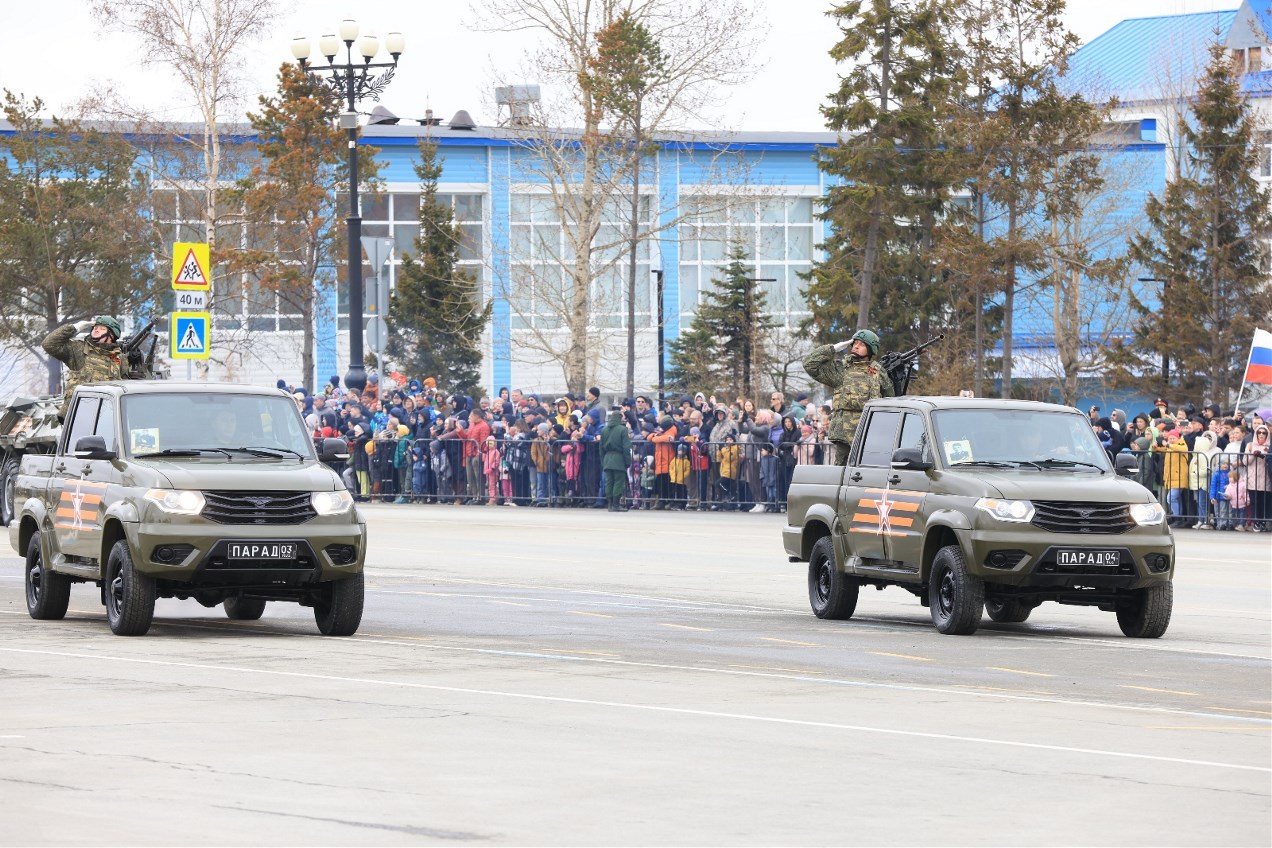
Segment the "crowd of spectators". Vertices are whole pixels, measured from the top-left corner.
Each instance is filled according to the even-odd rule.
[[[411,503],[447,503],[547,507],[606,507],[601,432],[612,414],[628,430],[631,442],[621,508],[782,512],[794,465],[829,462],[832,454],[825,439],[830,407],[809,408],[807,393],[791,399],[774,391],[766,408],[741,397],[728,402],[701,394],[670,397],[660,412],[653,396],[642,394],[603,405],[599,389],[549,398],[505,387],[494,398],[446,394],[432,380],[387,379],[382,387],[374,375],[363,393],[342,389],[334,376],[321,392],[311,396],[280,381],[280,388],[293,391],[316,438],[338,437],[349,442],[351,457],[343,474],[356,499]]]
[[[1139,413],[1129,420],[1121,409],[1104,418],[1095,406],[1089,412],[1095,432],[1111,456],[1126,451],[1135,455],[1138,461],[1137,480],[1156,494],[1168,508],[1168,521],[1173,527],[1244,532],[1266,532],[1272,528],[1272,439],[1267,422],[1272,410],[1260,410],[1249,415],[1223,414],[1217,404],[1209,404],[1199,410],[1190,403],[1180,405],[1172,412],[1166,399],[1158,398],[1151,411]]]
[[[629,433],[631,447],[622,462],[626,477],[621,508],[781,512],[795,465],[830,463],[833,452],[827,440],[830,405],[810,406],[808,394],[771,393],[764,407],[749,398],[720,399],[700,393],[670,397],[660,410],[651,395],[641,394],[606,405],[595,386],[582,395],[545,396],[503,387],[494,398],[447,394],[430,378],[410,381],[395,373],[381,383],[375,374],[363,392],[343,389],[335,376],[314,396],[279,381],[279,387],[294,392],[315,438],[340,437],[348,442],[351,455],[343,476],[355,498],[400,503],[444,503],[550,507],[606,507],[605,468],[616,469],[603,455],[601,433],[612,415]],[[1171,526],[1259,533],[1272,528],[1272,460],[1267,409],[1248,415],[1222,414],[1217,404],[1171,406],[1159,397],[1152,410],[1130,417],[1117,408],[1105,418],[1095,406],[1089,410],[1093,430],[1112,458],[1126,451],[1137,457],[1137,479],[1166,504]]]

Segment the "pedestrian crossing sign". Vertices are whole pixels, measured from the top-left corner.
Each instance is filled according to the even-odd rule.
[[[171,315],[170,330],[171,359],[209,359],[210,337],[210,312],[173,312]]]
[[[205,243],[187,243],[175,242],[173,246],[172,285],[173,290],[197,290],[206,291],[210,289],[210,256],[209,245]]]

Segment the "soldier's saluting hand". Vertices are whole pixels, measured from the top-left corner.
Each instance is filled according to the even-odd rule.
[[[871,399],[894,396],[892,381],[882,367],[875,362],[879,351],[879,338],[870,330],[859,330],[848,340],[820,346],[806,356],[803,364],[809,375],[832,390],[832,408],[830,417],[829,438],[836,448],[835,464],[846,465],[856,427],[865,404]],[[837,355],[846,351],[850,354],[842,363]]]

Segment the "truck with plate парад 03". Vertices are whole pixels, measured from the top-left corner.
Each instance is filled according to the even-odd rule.
[[[1129,453],[1110,460],[1085,417],[1073,408],[1036,402],[948,397],[898,397],[869,401],[862,413],[847,466],[797,465],[791,482],[783,543],[791,562],[807,562],[810,607],[820,619],[850,619],[862,588],[897,586],[917,596],[942,634],[972,634],[986,612],[994,622],[1022,623],[1042,602],[1094,606],[1114,614],[1125,636],[1159,638],[1169,625],[1173,601],[1174,543],[1163,509],[1148,490],[1129,478],[1137,464]]]
[[[347,444],[327,438],[318,452],[292,398],[280,390],[237,385],[133,380],[86,384],[76,387],[52,452],[24,454],[12,487],[14,511],[9,527],[10,543],[25,560],[25,588],[29,614],[35,619],[61,619],[67,611],[72,584],[89,582],[98,588],[111,631],[120,635],[142,635],[151,627],[156,598],[193,599],[208,607],[221,605],[230,620],[259,620],[269,602],[289,602],[311,607],[323,635],[353,635],[363,613],[366,525],[339,476],[327,464],[347,458]]]

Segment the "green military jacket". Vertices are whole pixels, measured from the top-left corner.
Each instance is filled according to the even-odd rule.
[[[119,345],[114,343],[103,345],[75,338],[77,330],[74,324],[67,324],[51,332],[44,338],[42,346],[46,353],[66,364],[70,372],[66,379],[62,414],[66,414],[66,408],[75,387],[85,383],[125,379],[128,373],[128,367]]]
[[[882,367],[874,360],[858,360],[848,357],[843,363],[839,360],[833,345],[827,344],[814,349],[804,358],[803,365],[809,375],[833,391],[832,408],[828,437],[832,441],[851,442],[862,410],[868,400],[894,396],[892,382]]]

